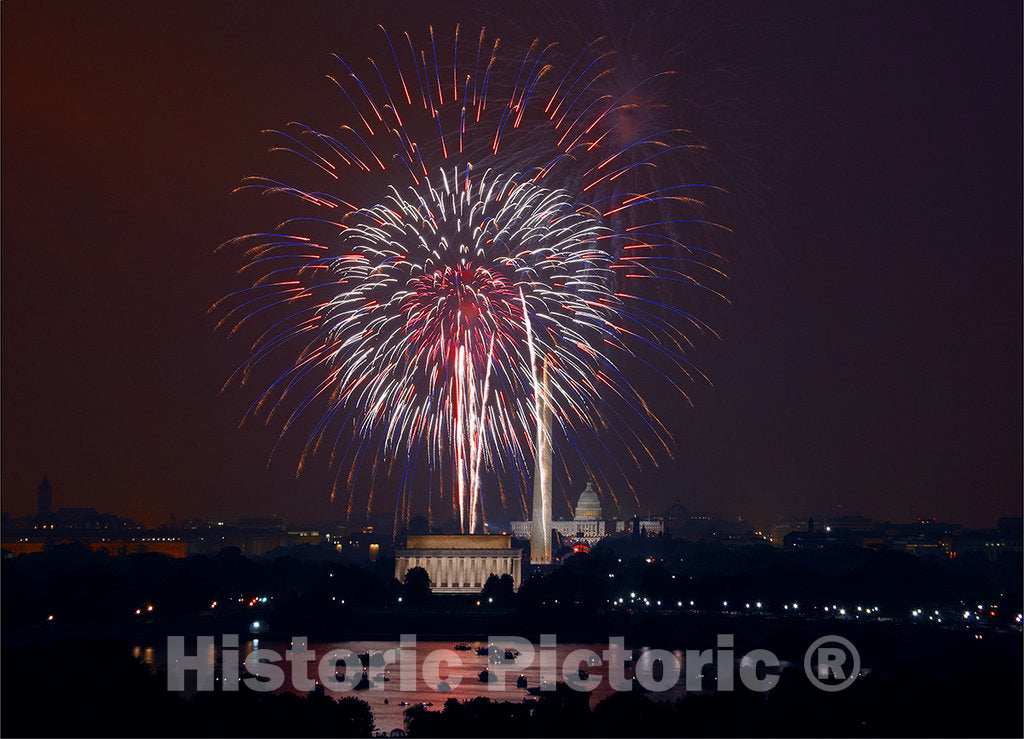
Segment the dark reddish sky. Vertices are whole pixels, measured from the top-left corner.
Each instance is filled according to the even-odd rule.
[[[709,316],[723,340],[704,343],[694,357],[716,385],[694,389],[695,409],[671,412],[679,459],[636,477],[642,498],[656,511],[678,496],[688,507],[756,517],[842,510],[880,517],[931,515],[983,525],[1022,510],[1021,12],[1019,3],[847,3],[768,5],[708,3],[658,11],[655,33],[677,34],[689,45],[677,103],[695,100],[694,126],[709,142],[732,195],[731,306]],[[266,201],[228,195],[243,175],[274,172],[260,129],[341,110],[323,75],[334,69],[329,53],[380,54],[375,22],[398,28],[480,24],[472,9],[430,13],[390,3],[362,12],[355,3],[8,2],[2,3],[3,510],[27,514],[40,476],[50,474],[58,506],[90,505],[155,522],[167,516],[281,514],[293,520],[340,515],[326,500],[330,479],[322,462],[297,481],[289,453],[266,469],[275,429],[236,426],[252,395],[218,392],[243,348],[214,333],[205,309],[233,284],[233,260],[212,253],[228,237],[267,225]],[[493,10],[485,22],[501,34],[520,34],[538,15],[496,19]],[[549,34],[571,33],[570,24],[552,24]]]

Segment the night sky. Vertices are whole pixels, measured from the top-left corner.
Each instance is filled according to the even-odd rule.
[[[922,515],[982,526],[1022,511],[1021,3],[848,3],[701,3],[659,7],[647,20],[624,3],[605,17],[680,44],[677,108],[711,148],[715,173],[731,193],[721,218],[736,231],[719,246],[729,259],[731,306],[711,305],[703,315],[722,336],[700,342],[693,359],[715,384],[693,386],[694,409],[668,401],[668,421],[678,442],[677,458],[635,476],[643,506],[658,513],[676,497],[688,507],[767,521],[778,515],[853,513],[900,520]],[[238,255],[213,254],[216,246],[235,235],[271,226],[288,208],[256,196],[229,194],[243,176],[278,172],[260,130],[295,120],[339,121],[344,108],[324,75],[336,69],[330,51],[357,58],[382,53],[376,22],[396,30],[486,26],[511,39],[537,34],[579,45],[585,32],[536,12],[502,18],[499,10],[426,10],[389,3],[274,3],[36,2],[9,0],[2,5],[3,510],[21,516],[33,510],[35,485],[48,473],[58,506],[91,506],[155,523],[169,516],[281,515],[292,521],[339,518],[344,511],[327,500],[332,477],[323,457],[295,480],[296,444],[265,465],[279,427],[237,426],[254,393],[219,388],[244,355],[244,346],[214,332],[208,306],[232,288]],[[602,21],[587,12],[586,34]]]

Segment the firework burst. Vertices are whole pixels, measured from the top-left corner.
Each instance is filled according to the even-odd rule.
[[[678,239],[679,223],[703,224],[698,183],[680,183],[638,193],[621,184],[687,149],[673,129],[630,139],[620,110],[631,102],[589,92],[610,72],[598,43],[562,62],[554,45],[534,44],[507,62],[484,30],[467,40],[456,27],[453,39],[441,45],[432,29],[421,47],[406,33],[395,42],[383,28],[384,62],[368,59],[361,75],[339,56],[341,74],[329,76],[346,106],[345,123],[333,134],[297,122],[274,134],[282,143],[273,149],[300,157],[318,170],[326,186],[300,187],[262,177],[246,179],[241,188],[295,197],[305,210],[268,233],[248,234],[227,243],[243,246],[246,260],[239,272],[253,282],[214,305],[233,333],[251,324],[259,328],[249,356],[232,377],[246,383],[259,363],[279,354],[295,358],[290,367],[262,391],[248,413],[283,418],[281,436],[310,417],[300,470],[308,457],[325,447],[338,470],[332,496],[345,484],[351,512],[357,470],[404,459],[397,520],[410,515],[413,468],[422,457],[464,531],[475,532],[485,523],[484,471],[493,470],[525,491],[541,397],[591,474],[600,474],[596,458],[612,456],[602,436],[617,432],[635,463],[657,458],[653,445],[671,454],[668,432],[619,368],[621,358],[657,369],[644,355],[652,350],[690,377],[688,332],[705,326],[679,307],[666,307],[633,284],[651,280],[706,288],[699,271],[712,269],[705,254]],[[675,372],[658,371],[682,394]]]

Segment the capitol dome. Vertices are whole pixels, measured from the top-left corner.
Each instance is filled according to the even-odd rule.
[[[575,520],[597,520],[601,519],[601,504],[592,483],[588,481],[586,488],[582,492],[575,508]]]

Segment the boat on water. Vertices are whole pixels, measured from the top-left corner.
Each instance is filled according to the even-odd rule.
[[[525,689],[529,686],[527,680],[524,675],[520,674],[516,681],[516,687],[521,689]]]
[[[464,643],[454,644],[453,649],[456,651],[470,651],[472,647],[468,644]]]
[[[539,686],[527,688],[527,692],[531,695],[539,695],[543,692],[552,692],[554,687],[552,683],[548,681],[543,681]]]
[[[385,664],[384,655],[381,650],[375,650],[367,652],[357,654],[357,657],[364,666],[371,666],[371,660],[374,666],[382,667]]]
[[[480,656],[488,656],[490,647],[486,646],[476,648],[476,654]]]
[[[497,648],[492,648],[489,655],[489,662],[496,664],[505,664],[514,662],[515,660],[520,654],[517,650],[510,649],[506,649],[503,651]]]
[[[578,671],[578,675],[580,680],[585,680],[589,678],[589,674],[587,670],[581,667],[580,667]]]
[[[480,682],[493,682],[496,678],[495,674],[485,669],[478,674],[478,678]]]

